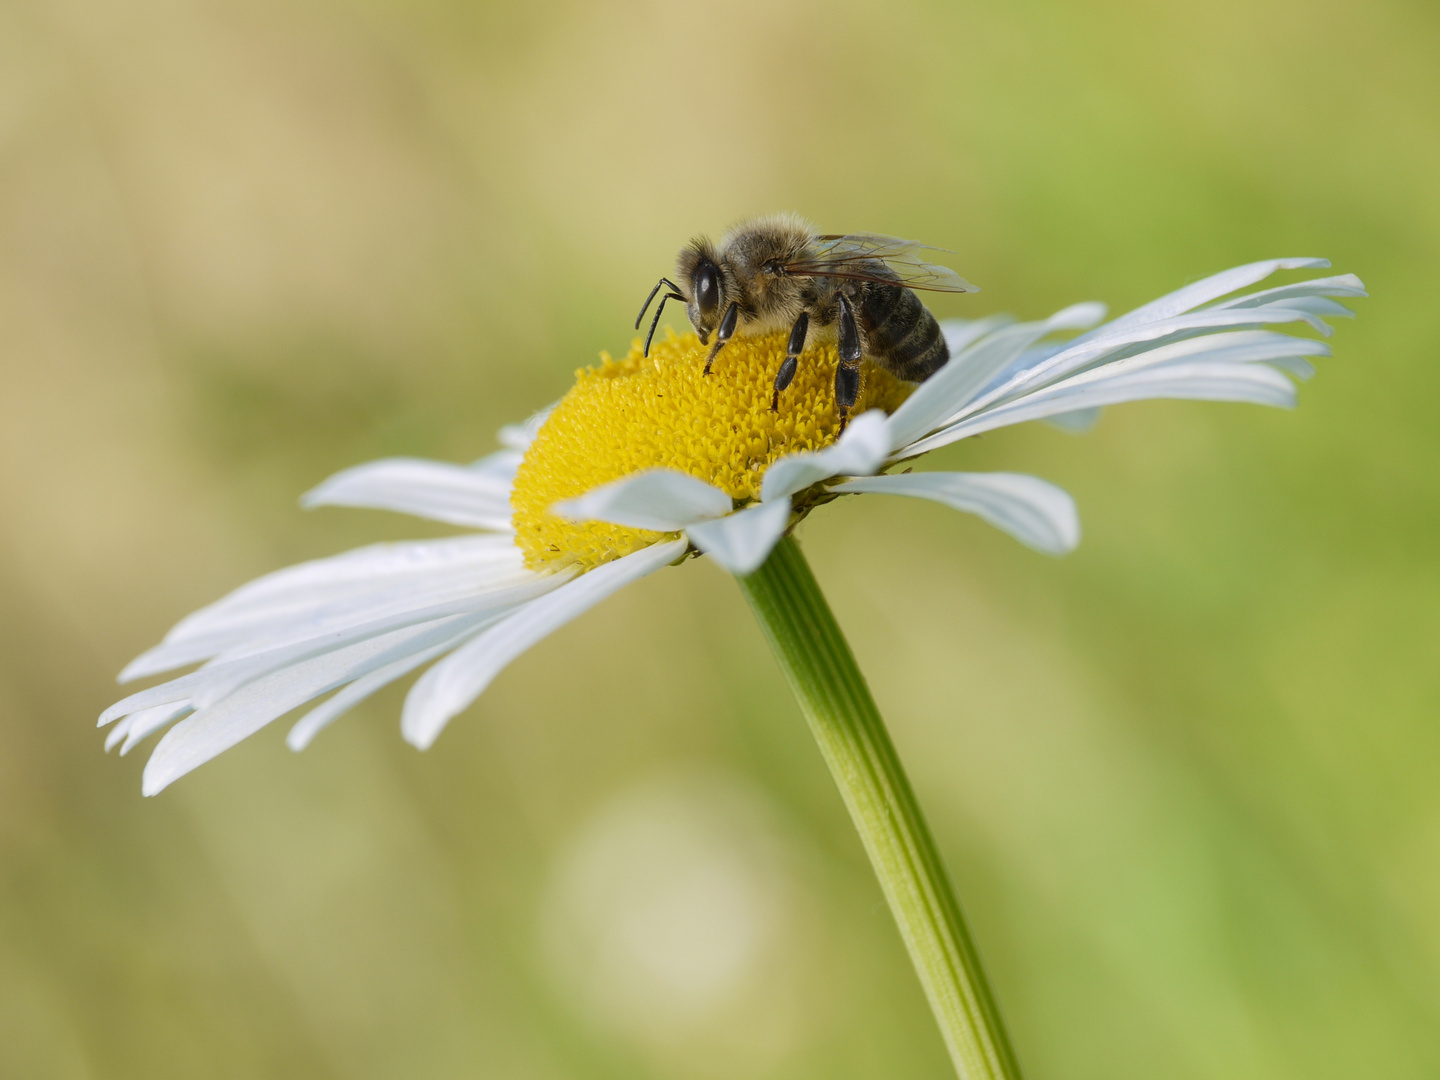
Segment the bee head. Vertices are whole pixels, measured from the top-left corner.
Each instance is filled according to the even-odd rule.
[[[723,265],[710,241],[702,236],[694,240],[681,251],[677,260],[677,276],[687,292],[687,314],[699,337],[702,344],[708,344],[708,339],[720,318],[728,296],[733,292]]]

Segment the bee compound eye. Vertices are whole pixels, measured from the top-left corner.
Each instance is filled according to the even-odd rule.
[[[697,268],[694,275],[694,283],[695,301],[700,314],[708,321],[719,308],[719,281],[717,268],[707,261],[701,263]]]

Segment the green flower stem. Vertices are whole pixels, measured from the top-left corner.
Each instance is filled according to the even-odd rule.
[[[774,650],[850,812],[921,981],[959,1076],[966,1080],[1019,1080],[1020,1072],[978,958],[934,844],[868,687],[796,541],[786,536],[757,572],[737,579]]]

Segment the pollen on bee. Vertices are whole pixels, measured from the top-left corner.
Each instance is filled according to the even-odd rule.
[[[654,466],[672,468],[716,485],[742,504],[758,500],[766,468],[784,454],[821,449],[839,437],[840,421],[833,397],[837,354],[833,344],[814,347],[803,354],[794,380],[781,395],[778,412],[770,409],[775,377],[785,357],[786,333],[733,339],[717,359],[710,375],[703,374],[706,351],[694,333],[678,335],[671,330],[643,356],[638,338],[621,361],[602,352],[599,365],[576,371],[576,383],[544,422],[517,471],[511,498],[516,539],[531,569],[592,568],[670,537],[661,533],[598,522],[573,522],[549,513],[549,507],[611,481]],[[854,413],[877,407],[891,413],[914,388],[866,361],[862,386]]]

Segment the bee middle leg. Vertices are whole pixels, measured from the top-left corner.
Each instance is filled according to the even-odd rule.
[[[793,326],[787,346],[787,355],[778,372],[774,384],[771,412],[778,411],[779,394],[790,385],[797,370],[798,357],[803,351],[808,330],[809,316],[807,312],[802,311]]]
[[[860,381],[860,365],[863,349],[853,309],[848,298],[843,293],[839,296],[838,343],[838,361],[835,385],[835,397],[840,419],[840,431],[844,431],[848,421],[848,416],[858,397]]]
[[[716,340],[708,353],[703,373],[709,375],[714,359],[718,353],[733,335],[738,320],[739,308],[737,303],[731,302],[722,320],[716,333]]]

